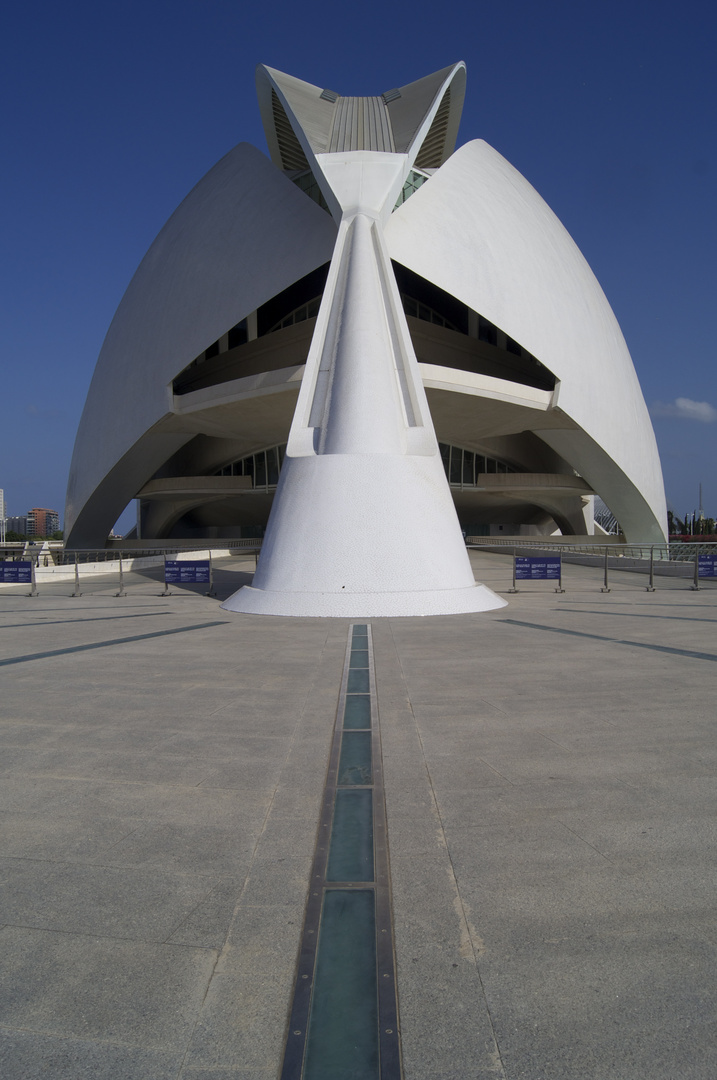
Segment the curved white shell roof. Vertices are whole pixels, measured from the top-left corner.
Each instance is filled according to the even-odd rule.
[[[119,513],[169,455],[197,432],[175,423],[172,430],[151,431],[171,411],[171,380],[214,340],[278,292],[331,258],[337,230],[332,220],[251,145],[242,142],[207,173],[167,221],[138,268],[116,312],[99,356],[79,427],[71,465],[66,507],[66,533],[70,544],[96,543],[107,535]]]
[[[666,513],[662,476],[655,438],[630,355],[616,319],[595,276],[564,226],[523,176],[483,140],[463,145],[419,191],[392,215],[384,230],[390,256],[479,312],[525,347],[561,381],[556,406],[574,423],[565,430],[536,431],[581,474],[612,508],[627,535],[644,541],[665,539]]]
[[[546,366],[559,381],[556,389],[536,406],[525,392],[502,394],[491,385],[499,380],[467,374],[453,380],[424,355],[423,382],[443,394],[440,405],[444,419],[453,401],[482,398],[481,410],[462,409],[462,428],[483,416],[493,399],[514,410],[504,433],[533,432],[600,495],[617,517],[628,539],[660,542],[666,531],[665,501],[656,443],[631,359],[614,315],[589,266],[562,225],[529,183],[489,145],[477,140],[460,148],[392,215],[386,192],[381,217],[386,254],[487,318]],[[140,265],[115,315],[100,355],[78,431],[68,487],[66,522],[69,546],[99,546],[123,508],[182,445],[212,427],[202,428],[209,409],[222,410],[224,438],[232,422],[247,423],[246,398],[265,395],[255,415],[273,408],[267,392],[296,391],[303,370],[296,366],[284,378],[257,376],[249,389],[234,381],[177,401],[171,381],[214,340],[270,299],[333,257],[338,224],[257,149],[240,143],[201,180],[167,222]],[[261,67],[258,80],[264,121],[274,124],[273,86],[338,220],[354,213],[350,199],[342,201],[338,165],[379,177],[377,190],[400,184],[431,128],[449,86],[453,95],[442,121],[447,152],[455,136],[466,77],[461,63],[375,100],[388,110],[394,143],[402,130],[403,152],[348,151],[342,155],[322,151],[331,134],[335,102],[321,97],[321,89]],[[294,399],[283,392],[282,415]],[[308,136],[294,113],[304,113]]]

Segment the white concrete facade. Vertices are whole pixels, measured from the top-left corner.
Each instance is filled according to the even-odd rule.
[[[98,546],[130,498],[144,499],[144,521],[169,535],[188,522],[257,521],[271,509],[255,582],[227,602],[228,609],[280,614],[368,616],[485,610],[503,602],[473,581],[455,508],[464,523],[487,515],[565,531],[588,532],[593,493],[601,494],[630,540],[662,540],[666,518],[659,460],[649,418],[623,337],[600,287],[570,237],[527,181],[484,142],[472,142],[453,153],[465,88],[465,65],[459,64],[376,98],[347,98],[260,66],[256,77],[271,162],[245,143],[234,149],[192,191],[153,243],[118,309],[101,353],[77,437],[65,510],[69,545]],[[265,469],[283,453],[279,482],[260,481],[257,452]],[[253,473],[221,481],[216,475],[243,458]]]

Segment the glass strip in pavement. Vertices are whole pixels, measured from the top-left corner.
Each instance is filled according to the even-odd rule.
[[[350,627],[330,759],[320,821],[281,1078],[291,1080],[398,1080],[402,1077],[399,1038],[386,825],[380,743],[380,733],[370,626],[356,623]]]

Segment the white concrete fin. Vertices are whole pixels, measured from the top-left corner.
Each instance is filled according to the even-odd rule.
[[[287,111],[287,115],[298,136],[300,129],[306,139],[311,155],[327,151],[333,127],[337,100],[322,95],[324,89],[264,65],[259,65],[256,72],[257,90],[262,118],[267,136],[274,131],[274,119],[270,101],[270,90],[272,85]],[[282,168],[281,162],[275,160],[271,142],[272,159]]]
[[[416,157],[449,87],[451,91],[444,144],[438,165],[442,164],[454,151],[465,96],[466,68],[464,62],[458,62],[392,92],[387,108],[391,121],[394,142],[397,152],[409,153],[412,158]]]
[[[341,256],[346,268],[340,275],[341,291],[331,299],[343,315],[333,323],[339,333],[327,343],[332,359],[328,391],[324,397],[318,453],[406,453],[405,429],[413,418],[411,403],[403,397],[396,369],[402,365],[402,357],[396,353],[390,327],[390,312],[386,310],[380,267],[372,237],[374,223],[364,215],[356,215],[348,226]]]

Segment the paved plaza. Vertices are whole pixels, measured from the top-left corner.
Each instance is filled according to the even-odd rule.
[[[717,780],[717,587],[711,581],[695,593],[687,579],[657,577],[657,592],[646,592],[644,574],[613,573],[610,593],[601,593],[601,569],[568,565],[561,595],[547,582],[532,582],[510,597],[511,563],[507,554],[472,553],[476,576],[511,602],[496,613],[372,621],[387,816],[403,1066],[406,1080],[711,1080],[717,1076],[717,905],[715,900]],[[116,581],[98,578],[74,598],[71,583],[53,582],[32,599],[22,585],[0,589],[0,1075],[5,1080],[275,1080],[280,1070],[313,854],[350,621],[230,615],[218,603],[250,578],[251,565],[227,558],[215,573],[218,598],[188,586],[163,597],[156,570],[127,575],[127,596],[115,597]]]

